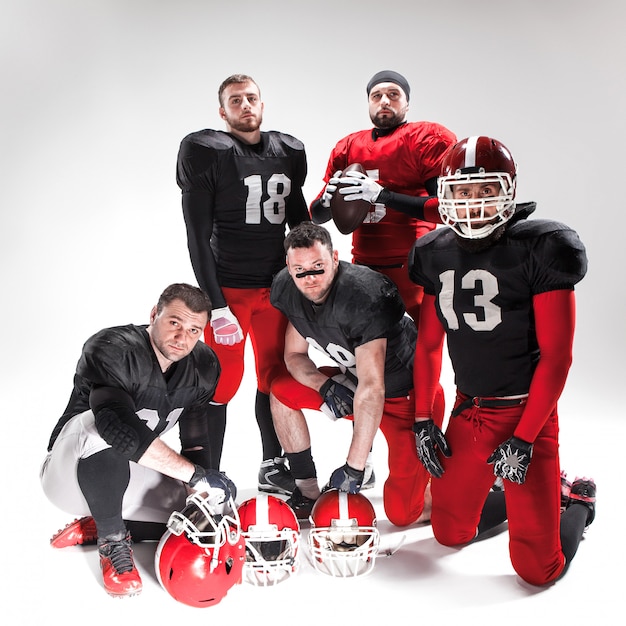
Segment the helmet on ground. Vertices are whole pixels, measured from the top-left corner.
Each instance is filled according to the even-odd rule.
[[[180,512],[172,512],[167,525],[168,529],[158,544],[155,556],[155,566],[157,577],[162,587],[177,601],[195,607],[205,607],[217,604],[224,598],[231,587],[241,582],[245,553],[245,543],[234,503],[231,499],[227,506],[221,505],[219,514],[210,503],[206,494],[194,493],[187,498],[186,507]]]
[[[272,495],[261,494],[242,503],[239,507],[238,512],[246,548],[246,559],[243,569],[243,581],[259,586],[274,585],[284,581],[297,571],[299,564],[298,554],[300,525],[293,510],[285,501]]]
[[[310,516],[311,527],[308,537],[308,543],[315,569],[325,574],[337,577],[346,577],[357,576],[368,573],[373,569],[379,546],[379,532],[376,526],[376,513],[371,503],[362,493],[350,494],[333,488],[322,493],[315,503]]]
[[[500,141],[484,136],[474,136],[462,140],[447,150],[443,158],[441,173],[438,179],[438,192],[439,210],[443,223],[449,226],[460,236],[467,239],[481,239],[488,236],[497,228],[511,218],[515,210],[514,204],[517,167],[509,150]]]

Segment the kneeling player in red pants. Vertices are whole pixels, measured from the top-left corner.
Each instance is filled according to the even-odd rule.
[[[332,473],[328,486],[356,494],[362,487],[365,463],[377,430],[381,428],[389,447],[389,476],[384,489],[385,510],[391,523],[405,525],[417,521],[424,507],[424,493],[429,477],[417,457],[412,429],[414,412],[413,393],[413,360],[416,331],[413,321],[404,314],[404,306],[395,285],[386,277],[368,268],[339,261],[328,232],[322,226],[302,222],[286,236],[287,267],[276,276],[271,291],[271,301],[289,320],[285,343],[285,362],[290,376],[275,379],[271,389],[272,412],[278,436],[287,456],[297,487],[289,502],[300,518],[306,519],[320,493],[307,424],[301,408],[323,410],[334,418],[353,416],[354,424],[351,442],[345,464]],[[334,376],[332,371],[317,367],[308,354],[309,346],[319,349],[339,366],[341,374]],[[439,425],[444,412],[442,406],[437,409]]]
[[[557,401],[563,389],[571,362],[575,315],[574,286],[586,275],[586,252],[576,233],[564,224],[546,220],[527,220],[535,204],[515,205],[516,166],[507,148],[489,137],[471,137],[456,144],[444,157],[438,190],[439,208],[444,223],[449,225],[416,241],[409,259],[410,278],[424,287],[415,362],[416,430],[419,457],[432,475],[432,528],[438,542],[452,547],[470,542],[481,532],[508,518],[511,563],[520,577],[532,585],[542,585],[560,578],[574,556],[586,527],[594,520],[596,486],[592,479],[580,478],[570,485],[562,479],[559,465]],[[455,374],[457,398],[445,435],[431,419],[434,395],[441,368],[441,349],[445,337]],[[504,493],[489,493],[495,475],[503,479]]]

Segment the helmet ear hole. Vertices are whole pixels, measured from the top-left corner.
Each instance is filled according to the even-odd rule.
[[[206,495],[191,494],[183,511],[172,513],[168,522],[168,529],[159,542],[155,555],[155,570],[160,584],[170,596],[181,603],[196,607],[204,607],[220,603],[231,587],[241,582],[245,552],[245,544],[241,531],[240,524],[232,498],[226,510],[217,515],[213,515]]]

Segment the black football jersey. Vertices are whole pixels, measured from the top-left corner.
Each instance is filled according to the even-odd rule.
[[[111,387],[125,391],[133,400],[136,413],[157,436],[168,430],[180,419],[196,417],[212,399],[220,372],[220,366],[213,349],[199,341],[188,356],[171,365],[167,372],[163,373],[151,345],[146,326],[127,325],[102,330],[87,340],[77,365],[71,397],[63,415],[54,428],[49,444],[50,449],[63,426],[72,417],[89,409],[89,397],[93,387]]]
[[[220,286],[239,288],[256,288],[269,287],[274,276],[284,265],[284,240],[286,225],[293,226],[309,218],[302,190],[307,171],[307,163],[303,144],[293,136],[275,131],[261,132],[261,143],[255,146],[243,143],[227,132],[208,129],[192,133],[181,141],[177,165],[177,181],[183,195],[183,207],[192,264],[200,286],[215,300],[216,289]],[[208,260],[209,255],[214,258],[214,266]],[[213,255],[208,254],[208,245]],[[218,299],[217,306],[223,305]]]
[[[358,385],[355,351],[358,346],[379,338],[387,338],[385,373],[386,397],[399,397],[407,394],[413,388],[412,373],[416,335],[415,325],[409,317],[404,315],[404,305],[393,282],[385,276],[366,267],[340,261],[337,275],[325,302],[319,305],[314,304],[300,293],[286,268],[277,275],[271,288],[271,303],[283,312],[292,324],[308,343],[328,356]]]
[[[457,389],[471,396],[507,396],[527,393],[539,355],[534,323],[532,300],[535,295],[554,290],[572,289],[586,274],[587,262],[585,249],[576,232],[567,226],[554,221],[521,219],[507,226],[502,238],[481,252],[468,252],[458,244],[456,235],[448,228],[439,229],[417,240],[409,256],[409,272],[413,281],[423,286],[426,293],[436,296],[437,314],[446,331],[448,348],[454,369]]]

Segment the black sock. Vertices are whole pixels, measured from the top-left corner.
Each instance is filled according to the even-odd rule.
[[[208,406],[207,416],[209,437],[210,459],[210,463],[209,468],[219,470],[223,448],[226,425],[227,409],[227,404],[212,404]]]
[[[585,505],[572,504],[561,514],[560,535],[562,550],[566,560],[566,567],[573,558],[576,553],[584,532],[587,521],[589,510]]]
[[[78,482],[96,524],[99,538],[127,531],[122,517],[122,500],[130,479],[130,473],[129,462],[111,447],[78,462],[77,471]]]
[[[260,433],[262,446],[262,460],[271,459],[282,456],[282,448],[275,431],[273,420],[270,408],[270,399],[268,394],[265,394],[257,390],[255,404],[255,411],[256,419]]]
[[[317,476],[316,469],[311,452],[311,448],[307,448],[306,450],[295,453],[286,453],[292,476],[296,479],[302,479],[313,478]]]
[[[488,531],[502,523],[507,519],[505,500],[505,495],[503,491],[496,492],[490,491],[485,501],[478,526],[478,536]]]

